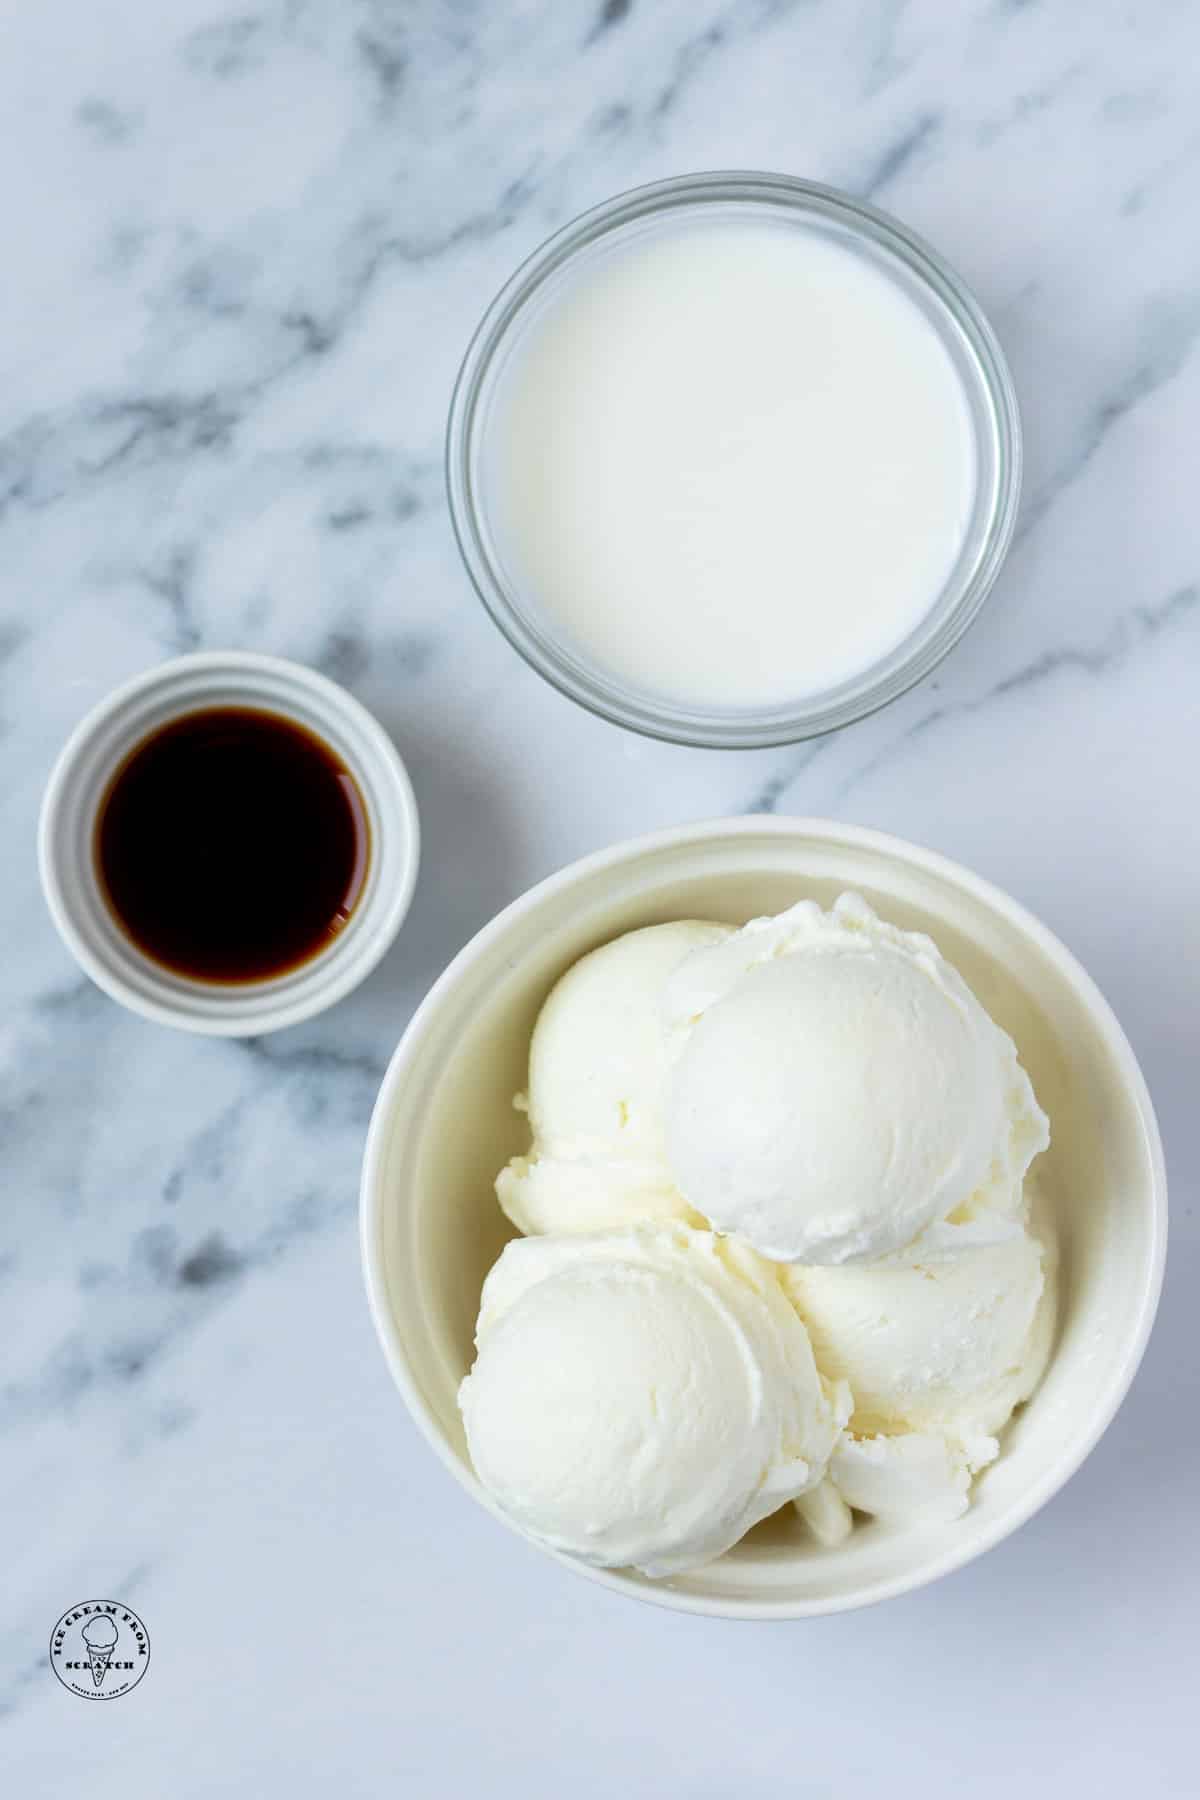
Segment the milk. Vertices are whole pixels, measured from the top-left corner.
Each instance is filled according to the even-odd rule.
[[[904,641],[934,604],[963,546],[975,491],[976,459],[969,404],[949,354],[914,300],[860,253],[806,224],[688,217],[579,259],[530,319],[497,378],[484,423],[480,467],[494,547],[520,604],[579,655],[632,687],[687,707],[756,710],[812,695],[859,674]]]

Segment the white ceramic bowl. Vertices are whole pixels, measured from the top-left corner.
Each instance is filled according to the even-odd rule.
[[[117,1002],[156,1022],[210,1035],[251,1036],[299,1023],[347,995],[376,966],[396,936],[411,901],[419,858],[418,816],[411,784],[394,744],[371,714],[339,685],[300,664],[246,652],[210,652],[179,657],[138,676],[106,697],[77,727],[55,763],[44,797],[39,826],[39,867],[47,904],[60,935],[87,974]],[[354,777],[367,813],[371,853],[363,890],[346,925],[325,950],[285,974],[262,981],[228,984],[195,980],[176,974],[142,953],[119,927],[103,897],[93,851],[97,813],[113,773],[136,744],[170,721],[208,707],[246,707],[277,713],[323,739]]]
[[[492,1194],[495,1171],[527,1141],[527,1123],[511,1107],[511,1094],[523,1085],[530,1032],[551,985],[583,952],[632,928],[690,915],[739,922],[810,896],[827,905],[845,887],[857,888],[889,921],[930,932],[1017,1044],[1053,1126],[1053,1145],[1039,1166],[1063,1233],[1061,1322],[1055,1355],[1044,1381],[1006,1432],[1003,1457],[979,1480],[971,1510],[954,1524],[908,1530],[865,1523],[836,1551],[813,1545],[788,1509],[715,1562],[686,1576],[656,1583],[631,1571],[596,1571],[564,1556],[570,1567],[628,1595],[683,1610],[729,1617],[798,1617],[848,1609],[910,1590],[968,1562],[1006,1536],[1044,1504],[1080,1465],[1114,1415],[1142,1356],[1159,1296],[1166,1237],[1165,1170],[1153,1109],[1133,1053],[1101,994],[1066,949],[1026,911],[995,888],[937,855],[881,834],[825,821],[751,818],[671,830],[585,859],[546,881],[502,912],[458,955],[419,1009],[391,1062],[370,1125],[362,1181],[362,1246],[370,1305],[388,1363],[417,1423],[454,1475],[486,1506],[490,1505],[468,1463],[455,1392],[473,1357],[472,1336],[482,1278],[510,1233]]]

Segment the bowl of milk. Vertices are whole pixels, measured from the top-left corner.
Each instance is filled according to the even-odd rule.
[[[446,461],[451,515],[466,567],[493,620],[530,664],[568,696],[617,724],[676,742],[743,749],[793,741],[838,728],[881,706],[925,676],[964,632],[990,590],[1012,536],[1020,485],[1020,427],[1012,383],[997,340],[973,295],[937,254],[891,217],[841,192],[779,174],[701,174],[655,184],[614,198],[556,233],[513,276],[487,311],[468,349],[451,404]]]

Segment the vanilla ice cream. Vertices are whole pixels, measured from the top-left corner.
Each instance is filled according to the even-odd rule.
[[[514,1159],[497,1177],[497,1193],[504,1212],[526,1234],[597,1231],[653,1217],[692,1217],[666,1162],[663,1134],[663,1089],[668,1061],[661,1006],[666,981],[686,955],[715,945],[730,935],[730,927],[697,921],[683,921],[635,930],[581,958],[557,983],[541,1010],[531,1044],[527,1095],[517,1099],[529,1112],[533,1142],[528,1154]]]
[[[477,1333],[477,1359],[458,1394],[470,1452],[478,1477],[504,1514],[542,1544],[600,1566],[633,1565],[652,1577],[684,1572],[722,1554],[759,1521],[820,1483],[851,1404],[846,1389],[819,1376],[804,1327],[773,1270],[742,1249],[678,1222],[661,1222],[611,1233],[521,1240],[508,1245],[485,1282]]]
[[[857,1437],[844,1431],[831,1457],[830,1472],[819,1486],[795,1502],[795,1508],[821,1546],[832,1549],[845,1541],[853,1531],[855,1511],[901,1526],[947,1523],[961,1516],[968,1507],[971,1484],[978,1469],[984,1465],[960,1445],[936,1432]]]
[[[788,1266],[781,1276],[807,1326],[818,1367],[828,1378],[846,1380],[855,1396],[852,1419],[831,1460],[831,1483],[850,1506],[882,1516],[952,1518],[964,1511],[972,1477],[999,1454],[997,1435],[1040,1380],[1049,1355],[1054,1329],[1056,1255],[1048,1221],[1039,1211],[1035,1234],[1023,1227],[1016,1238],[926,1266]]]
[[[599,1566],[633,1565],[652,1577],[676,1574],[710,1561],[790,1500],[820,1544],[835,1547],[852,1531],[855,1511],[902,1523],[953,1520],[967,1508],[973,1477],[999,1453],[998,1433],[1041,1378],[1054,1330],[1055,1251],[1048,1218],[1031,1216],[1025,1176],[1049,1129],[1012,1043],[929,939],[884,923],[859,896],[845,893],[827,913],[810,900],[739,929],[693,920],[635,930],[584,957],[552,989],[531,1040],[527,1097],[532,1145],[496,1178],[502,1208],[527,1237],[506,1247],[483,1287],[475,1363],[458,1394],[475,1472],[502,1513],[540,1543]]]
[[[828,914],[809,900],[697,950],[668,977],[664,1006],[674,1058],[665,1093],[666,1162],[684,1200],[720,1231],[736,1233],[764,1255],[780,1261],[830,1265],[888,1257],[928,1261],[964,1249],[1020,1239],[1021,1185],[1029,1163],[1048,1141],[1047,1124],[1012,1045],[929,938],[886,924],[856,895],[844,894]]]

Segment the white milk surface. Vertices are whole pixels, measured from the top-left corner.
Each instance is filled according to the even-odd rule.
[[[869,667],[901,643],[933,605],[962,548],[975,491],[975,446],[967,400],[950,356],[914,301],[862,257],[811,228],[787,222],[688,221],[582,261],[529,325],[500,373],[486,421],[481,468],[494,541],[517,595],[574,651],[639,690],[699,708],[761,708],[821,692]]]

